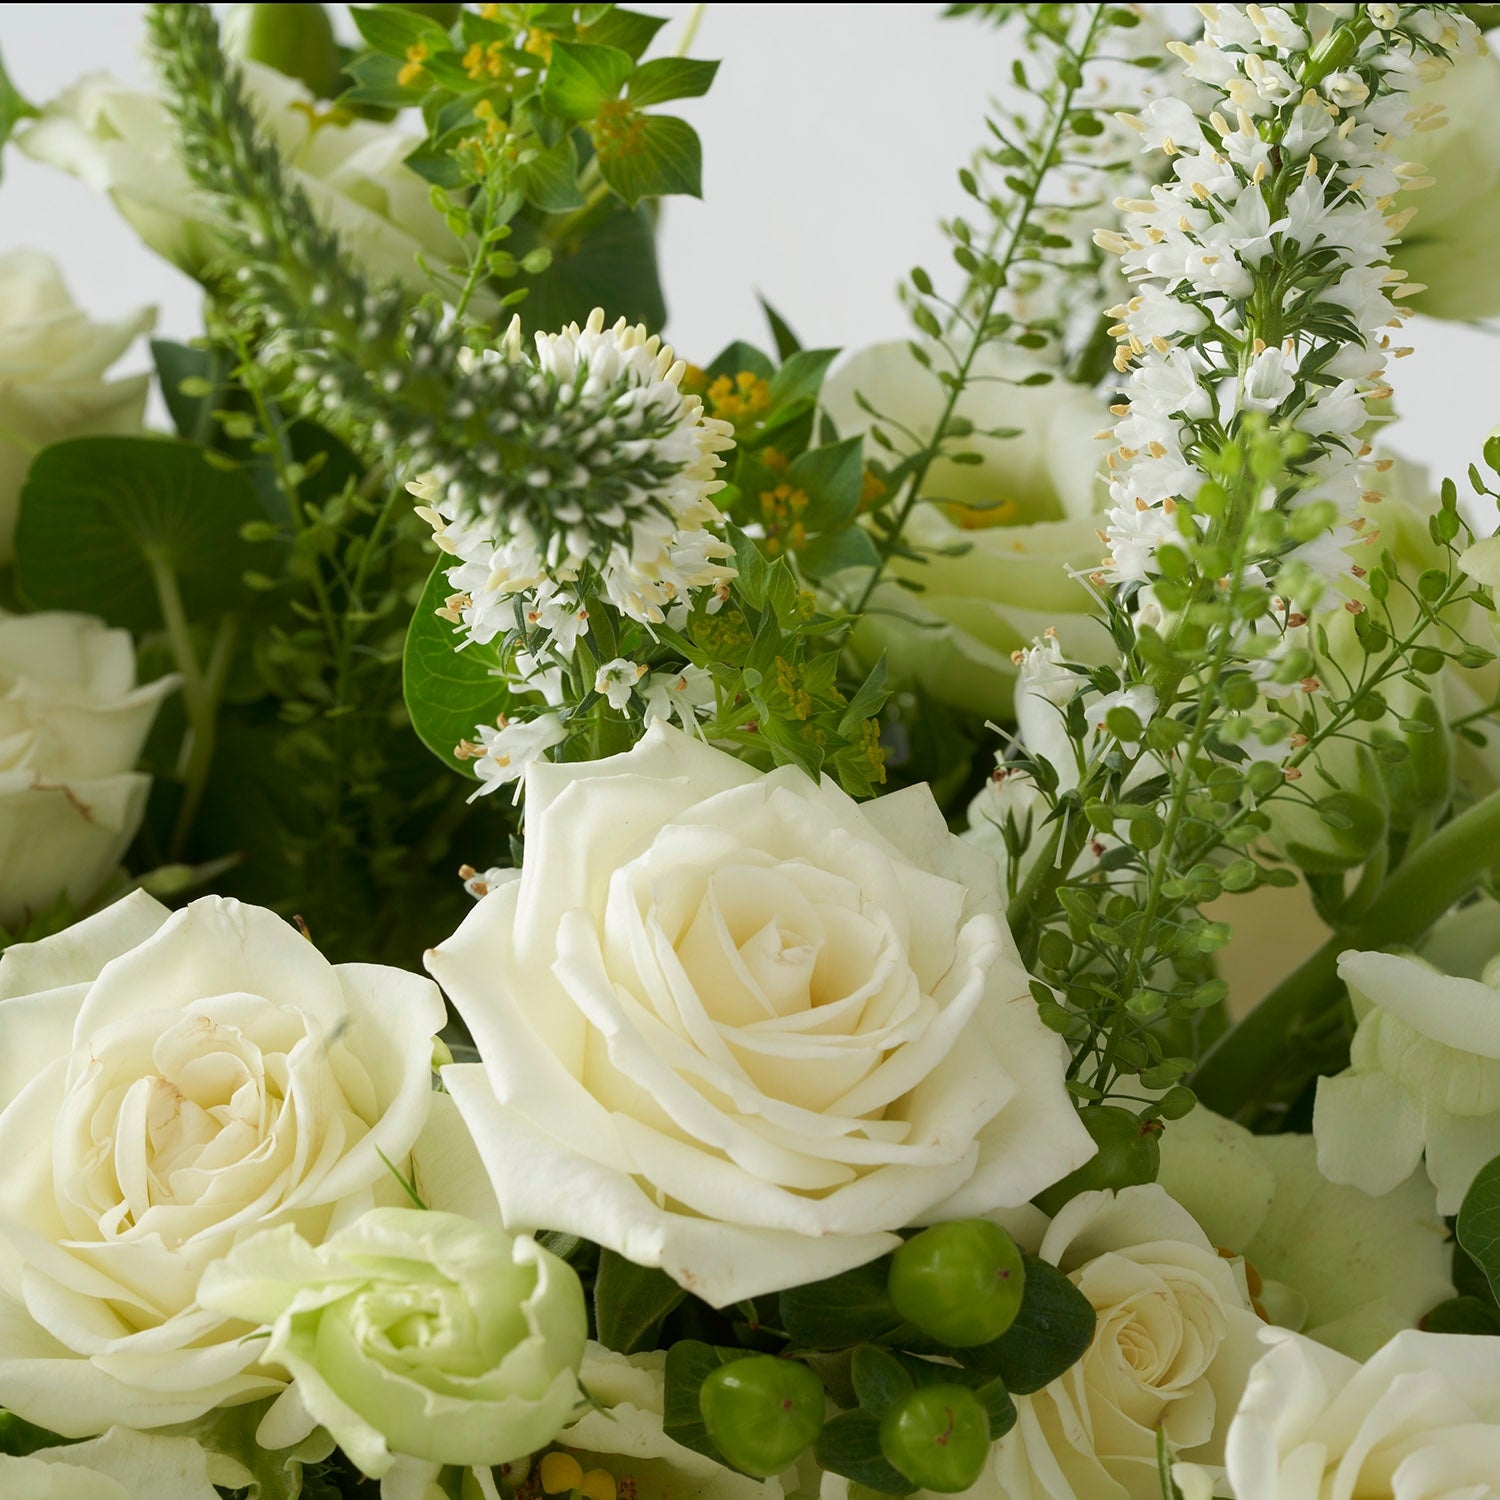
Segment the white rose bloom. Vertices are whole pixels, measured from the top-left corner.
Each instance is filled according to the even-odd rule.
[[[0,610],[0,926],[19,926],[63,895],[78,905],[93,897],[119,863],[144,814],[151,778],[134,770],[161,700],[178,685],[175,675],[136,687],[134,649],[129,632],[110,628],[93,616],[60,612],[7,615]]]
[[[340,233],[349,249],[377,276],[399,278],[418,293],[432,288],[415,257],[422,252],[435,264],[451,259],[458,246],[430,200],[430,185],[403,163],[422,138],[391,125],[354,118],[336,108],[319,104],[302,84],[266,66],[246,60],[239,63],[267,134],[283,156],[291,180],[304,189],[321,222]],[[46,106],[40,118],[17,133],[17,142],[27,155],[80,177],[94,190],[106,193],[149,247],[195,276],[218,252],[214,213],[194,189],[178,157],[175,131],[164,104],[154,95],[127,88],[103,72],[83,77]]]
[[[1320,1168],[1330,1180],[1381,1195],[1402,1182],[1425,1156],[1426,1173],[1436,1187],[1438,1212],[1455,1215],[1477,1173],[1500,1149],[1500,909],[1488,898],[1445,920],[1415,955],[1349,951],[1339,956],[1339,975],[1348,986],[1358,1022],[1351,1049],[1350,1067],[1336,1077],[1319,1079],[1313,1122]]]
[[[1255,1336],[1262,1323],[1251,1309],[1242,1269],[1220,1255],[1188,1213],[1155,1184],[1080,1195],[1064,1206],[1041,1238],[1037,1254],[1066,1272],[1096,1310],[1098,1323],[1091,1347],[1068,1372],[1035,1395],[1016,1397],[1017,1425],[995,1447],[993,1500],[1160,1500],[1156,1432],[1164,1430],[1174,1452],[1206,1466],[1222,1463],[1223,1417],[1233,1410],[1258,1349]]]
[[[1159,1185],[1191,1212],[1214,1245],[1243,1256],[1256,1305],[1270,1321],[1295,1329],[1352,1357],[1364,1358],[1455,1293],[1450,1278],[1452,1253],[1431,1185],[1420,1171],[1379,1198],[1328,1182],[1317,1168],[1315,1141],[1308,1135],[1259,1136],[1201,1106],[1162,1133]]]
[[[962,555],[929,555],[921,565],[894,558],[887,572],[923,585],[919,594],[889,583],[878,588],[853,638],[856,650],[870,662],[883,654],[894,679],[918,684],[938,700],[969,714],[1009,716],[1017,669],[1010,656],[1051,625],[1063,629],[1071,652],[1104,651],[1110,641],[1091,619],[1093,597],[1068,571],[1097,568],[1104,550],[1094,530],[1106,495],[1097,477],[1108,445],[1094,438],[1114,421],[1098,397],[1062,379],[1034,388],[1011,383],[1036,368],[987,350],[955,412],[974,424],[975,434],[957,445],[982,455],[979,465],[960,465],[942,457],[930,466],[923,487],[925,503],[914,508],[903,535],[920,550],[966,548]],[[843,437],[869,432],[878,423],[855,402],[859,392],[881,413],[926,440],[944,408],[948,393],[902,341],[872,346],[843,362],[824,384],[820,403]],[[888,422],[883,426],[900,454],[910,445],[909,437]],[[985,437],[984,430],[1014,427],[1021,433],[1007,440]]]
[[[483,1063],[445,1068],[444,1079],[474,1133],[510,1230],[547,1227],[581,1234],[642,1265],[657,1266],[716,1306],[838,1273],[894,1248],[900,1227],[1021,1204],[1094,1154],[1063,1087],[1066,1050],[1041,1024],[1002,914],[993,862],[950,834],[925,787],[860,804],[790,767],[765,775],[657,720],[631,752],[593,763],[535,764],[527,770],[527,856],[520,877],[491,891],[426,961],[468,1023]]]
[[[428,980],[398,970],[365,964],[330,965],[296,929],[266,910],[208,896],[173,914],[141,892],[54,936],[0,955],[0,1161],[0,1405],[67,1437],[95,1434],[114,1424],[147,1429],[192,1420],[214,1408],[277,1393],[285,1381],[255,1365],[264,1345],[243,1338],[249,1327],[203,1311],[195,1297],[201,1272],[258,1229],[288,1224],[315,1244],[366,1209],[401,1195],[384,1161],[406,1163],[430,1114],[433,1037],[445,1020],[441,998]]]
[[[15,527],[23,481],[35,453],[52,442],[83,435],[138,432],[150,383],[146,374],[108,381],[104,373],[155,320],[155,309],[144,309],[115,323],[94,323],[73,301],[54,262],[38,252],[19,248],[0,255],[0,567],[13,560]]]
[[[1282,1329],[1267,1328],[1260,1338],[1269,1347],[1252,1369],[1245,1392],[1226,1434],[1227,1470],[1231,1493],[1239,1500],[1500,1500],[1500,1338],[1401,1332],[1362,1365],[1314,1341]]]
[[[0,1493],[8,1500],[139,1500],[148,1494],[152,1500],[217,1500],[214,1478],[229,1484],[248,1477],[207,1454],[197,1441],[186,1437],[143,1434],[116,1427],[101,1436],[81,1443],[45,1448],[25,1457],[0,1455]]]
[[[665,1350],[625,1356],[592,1342],[587,1346],[580,1374],[581,1384],[597,1404],[556,1436],[554,1453],[571,1457],[582,1476],[601,1469],[613,1480],[621,1500],[637,1495],[640,1500],[781,1500],[797,1491],[794,1472],[760,1481],[736,1472],[676,1442],[664,1432]],[[564,1458],[539,1455],[536,1461],[575,1478]]]

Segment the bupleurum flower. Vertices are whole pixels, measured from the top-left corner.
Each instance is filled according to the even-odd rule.
[[[671,604],[733,575],[730,546],[710,529],[722,519],[711,497],[724,483],[714,477],[733,438],[730,423],[704,416],[700,398],[679,391],[684,364],[642,325],[605,325],[597,308],[584,326],[570,325],[557,334],[537,334],[535,359],[511,364],[529,366],[524,390],[510,392],[509,409],[497,424],[496,450],[476,456],[479,471],[493,471],[493,485],[478,493],[473,479],[434,469],[409,486],[425,503],[418,512],[433,525],[439,545],[459,562],[446,574],[456,593],[449,606],[469,640],[488,642],[517,624],[517,602],[527,627],[544,630],[559,653],[570,654],[578,635],[587,632],[587,600],[602,598],[630,620],[659,624]]]

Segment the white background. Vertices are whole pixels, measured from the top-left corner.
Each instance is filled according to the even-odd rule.
[[[699,128],[705,151],[704,202],[670,199],[663,214],[660,251],[670,315],[667,332],[684,356],[704,362],[735,336],[768,343],[754,293],[763,292],[809,345],[858,346],[907,331],[894,286],[918,262],[940,277],[948,263],[937,220],[960,210],[964,200],[953,175],[982,137],[985,102],[1006,84],[1009,50],[992,30],[972,20],[943,21],[935,4],[730,4],[709,5],[692,53],[725,60],[709,96],[675,106]],[[70,177],[42,166],[8,149],[0,192],[0,250],[26,244],[48,251],[62,263],[75,297],[98,317],[118,316],[146,302],[160,308],[159,332],[180,339],[200,331],[196,286],[141,246],[107,202]],[[1416,320],[1409,327],[1418,352],[1392,370],[1403,420],[1390,430],[1392,444],[1438,471],[1460,475],[1500,416],[1500,338],[1481,330]],[[0,50],[16,86],[33,102],[43,102],[81,73],[102,69],[140,83],[141,4],[0,4]],[[663,38],[669,45],[691,6],[639,0],[642,8],[674,17]],[[136,351],[122,368],[146,367],[145,351]]]

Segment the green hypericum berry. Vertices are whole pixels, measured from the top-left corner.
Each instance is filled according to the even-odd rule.
[[[323,4],[311,3],[281,4],[251,3],[233,5],[224,21],[225,50],[232,56],[261,63],[304,83],[315,96],[328,99],[342,91],[340,60],[332,26]]]
[[[1021,1306],[1024,1284],[1024,1268],[1020,1251],[1006,1231],[982,1219],[967,1219],[931,1226],[903,1245],[893,1256],[889,1278],[889,1295],[900,1316],[934,1338],[954,1347],[971,1347],[991,1342],[1009,1329]]]
[[[1080,1119],[1100,1149],[1094,1157],[1034,1199],[1039,1208],[1054,1216],[1064,1204],[1083,1191],[1119,1188],[1156,1181],[1161,1157],[1158,1142],[1161,1126],[1155,1121],[1142,1122],[1129,1111],[1112,1105],[1088,1107],[1080,1112]]]
[[[735,1467],[756,1478],[768,1478],[793,1464],[818,1437],[823,1427],[825,1403],[823,1383],[804,1363],[766,1355],[747,1357],[719,1367],[705,1378],[699,1390],[699,1407],[710,1437],[723,1456]]]
[[[938,1493],[959,1493],[972,1487],[981,1475],[990,1449],[991,1435],[987,1410],[971,1389],[953,1383],[920,1387],[897,1403],[880,1422],[879,1443],[884,1458],[913,1484]]]

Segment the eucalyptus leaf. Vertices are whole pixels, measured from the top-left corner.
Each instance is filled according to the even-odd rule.
[[[244,541],[240,528],[267,517],[253,484],[242,471],[199,446],[178,440],[147,436],[78,437],[44,449],[33,462],[23,492],[17,531],[17,575],[20,594],[34,608],[77,609],[80,598],[111,623],[141,633],[163,624],[154,568],[174,574],[188,619],[211,618],[237,606],[248,594],[240,579],[246,571],[274,572],[278,553],[273,544]]]

